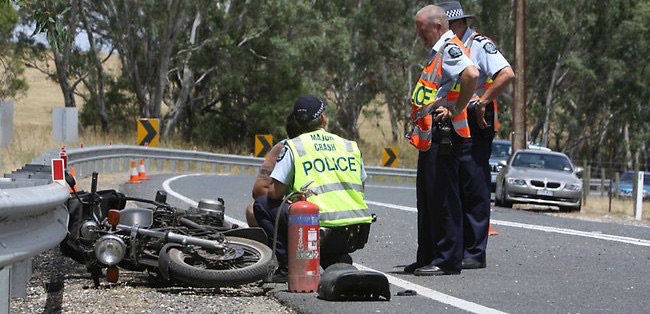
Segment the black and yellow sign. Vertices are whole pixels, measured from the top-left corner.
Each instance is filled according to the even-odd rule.
[[[397,148],[393,147],[384,147],[382,154],[382,166],[385,167],[397,167],[398,163],[398,157],[399,153]]]
[[[159,147],[159,119],[154,119],[142,118],[137,121],[137,141],[138,145],[145,145],[155,147]]]
[[[273,141],[273,136],[270,134],[264,134],[262,135],[256,135],[255,138],[254,156],[257,157],[265,157],[267,153],[271,150]]]

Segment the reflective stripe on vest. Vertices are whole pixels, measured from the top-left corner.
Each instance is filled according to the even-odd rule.
[[[355,142],[344,139],[320,129],[297,137],[287,142],[293,153],[294,159],[294,180],[292,189],[297,190],[309,181],[313,181],[310,188],[317,195],[312,195],[307,199],[319,207],[320,213],[320,225],[327,227],[335,227],[363,223],[369,223],[373,220],[363,199],[364,191],[361,179],[361,154]]]
[[[493,78],[489,77],[484,85],[477,87],[473,95],[480,98],[491,86],[493,82]],[[471,49],[474,40],[476,36],[481,35],[474,31],[463,45],[467,48],[466,51],[467,55],[471,57]],[[496,99],[493,102],[493,121],[494,131],[498,131],[499,124],[498,119],[498,105]]]
[[[445,97],[436,99],[439,87],[442,80],[443,54],[446,46],[455,44],[465,51],[465,46],[457,37],[453,37],[431,58],[429,63],[425,67],[420,77],[412,94],[411,101],[411,117],[416,126],[410,135],[425,135],[429,137],[421,136],[417,138],[418,144],[413,143],[413,137],[411,137],[411,143],[420,149],[425,148],[430,146],[430,133],[432,121],[424,118],[440,106],[449,107],[455,106],[459,95],[460,84],[455,83]],[[452,124],[457,134],[466,138],[470,138],[469,125],[467,119],[466,107],[459,115],[452,119]]]

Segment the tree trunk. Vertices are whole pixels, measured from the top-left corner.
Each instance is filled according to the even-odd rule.
[[[198,9],[193,23],[189,41],[190,43],[183,67],[183,71],[181,83],[181,89],[172,110],[171,117],[167,122],[165,127],[164,136],[166,137],[174,132],[174,130],[185,108],[190,102],[188,101],[190,93],[195,83],[194,78],[194,72],[188,64],[192,54],[192,49],[196,44],[197,30],[202,21],[201,9]]]
[[[76,107],[76,104],[74,96],[74,86],[70,84],[68,75],[69,73],[69,63],[70,55],[73,43],[71,38],[66,38],[66,42],[62,44],[62,50],[52,49],[56,68],[56,76],[64,98],[65,107]],[[77,2],[71,2],[70,19],[66,22],[68,22],[67,26],[70,36],[74,37],[77,24],[77,19],[79,8]]]
[[[553,70],[550,83],[547,92],[545,103],[545,111],[543,127],[542,135],[542,139],[541,146],[546,147],[548,146],[548,133],[550,121],[550,118],[553,112],[552,108],[553,104],[553,94],[556,83],[559,73],[561,65],[562,55],[558,54]]]
[[[623,148],[625,156],[626,168],[627,169],[633,169],[632,158],[632,153],[630,149],[630,141],[629,128],[629,124],[628,122],[624,122],[623,131]]]
[[[94,39],[93,31],[91,28],[87,18],[87,12],[83,6],[83,0],[79,0],[80,13],[80,17],[87,35],[94,65],[97,72],[97,85],[96,89],[97,93],[97,102],[101,124],[102,132],[108,132],[109,130],[108,116],[105,105],[105,77],[102,63],[98,55],[100,52],[96,47]]]
[[[157,81],[154,87],[152,96],[150,99],[149,112],[152,118],[160,118],[162,101],[162,97],[168,82],[167,77],[169,68],[171,53],[176,43],[176,39],[183,28],[181,27],[185,20],[185,0],[169,0],[166,2],[167,10],[167,27],[164,28],[163,34],[160,39],[159,56],[158,54],[159,62],[157,74]]]

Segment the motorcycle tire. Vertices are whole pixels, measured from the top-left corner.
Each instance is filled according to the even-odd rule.
[[[222,287],[237,286],[262,280],[266,278],[273,267],[272,260],[272,250],[265,244],[249,239],[234,237],[227,237],[229,245],[238,247],[244,251],[246,261],[230,262],[229,268],[225,269],[217,268],[218,269],[209,268],[210,261],[202,262],[206,259],[197,259],[197,254],[193,254],[183,247],[166,245],[160,252],[159,261],[163,263],[168,263],[165,266],[167,270],[169,277],[188,284],[199,287]]]

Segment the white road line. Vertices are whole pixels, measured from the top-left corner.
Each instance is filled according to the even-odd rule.
[[[390,283],[405,289],[410,289],[415,291],[419,294],[430,299],[456,307],[460,309],[475,313],[506,313],[477,304],[442,293],[387,274],[382,273],[387,277]],[[192,206],[198,206],[197,202],[181,194],[174,191],[170,186],[171,182],[177,179],[192,176],[197,176],[203,174],[187,174],[173,177],[164,181],[162,185],[164,190],[170,195]],[[242,226],[247,226],[247,224],[231,217],[225,216],[226,220],[232,223],[236,223]],[[354,264],[359,269],[364,270],[377,271],[373,269],[360,264]],[[402,210],[408,210],[408,207],[404,207]]]
[[[183,195],[176,192],[170,187],[170,183],[175,180],[178,179],[191,176],[199,176],[205,174],[196,173],[198,174],[191,174],[181,175],[174,177],[168,179],[164,181],[162,185],[164,190],[170,195],[194,207],[198,207],[198,202],[195,201]],[[224,220],[232,224],[236,224],[243,227],[247,227],[249,225],[244,222],[228,216],[224,214]]]
[[[498,220],[490,219],[491,224],[513,227],[563,234],[599,239],[636,245],[643,246],[650,246],[650,240],[606,234],[598,232],[587,232],[570,229],[544,226],[520,223]],[[413,207],[378,202],[366,200],[366,204],[412,212],[417,212],[417,209]]]
[[[650,246],[650,240],[641,239],[600,233],[596,231],[594,232],[588,232],[575,230],[571,229],[551,227],[504,221],[490,219],[491,224],[506,226],[522,228],[541,231],[586,237],[631,244],[642,246]]]
[[[381,273],[387,277],[390,283],[399,287],[416,291],[418,294],[433,300],[450,305],[463,310],[474,313],[507,313],[471,302],[448,295],[435,290],[424,287],[402,279],[393,276],[373,269],[360,264],[354,263],[354,266],[361,270],[372,271]]]

